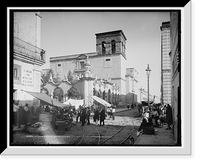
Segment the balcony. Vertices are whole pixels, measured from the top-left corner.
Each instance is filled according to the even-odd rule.
[[[31,61],[40,64],[38,65],[43,65],[45,62],[45,52],[44,50],[33,45],[29,43],[24,41],[24,40],[14,37],[14,44],[13,42],[15,57],[22,58],[22,59]]]

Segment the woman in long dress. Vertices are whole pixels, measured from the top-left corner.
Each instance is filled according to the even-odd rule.
[[[97,126],[99,119],[99,110],[97,109],[95,109],[94,118],[94,120]]]
[[[102,122],[103,126],[104,126],[105,114],[105,109],[102,109],[100,113],[100,127]]]

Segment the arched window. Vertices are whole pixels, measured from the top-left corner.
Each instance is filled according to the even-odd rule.
[[[102,55],[105,55],[106,54],[106,50],[105,43],[103,40],[102,45]]]
[[[93,96],[96,96],[96,91],[94,87],[93,90]]]
[[[108,102],[111,102],[111,92],[109,88],[108,93]]]
[[[112,54],[116,53],[116,44],[115,40],[112,40],[111,42],[112,50]]]
[[[106,94],[104,90],[103,92],[103,98],[105,101],[106,98]]]
[[[13,71],[14,75],[14,78],[17,78],[18,77],[17,68],[14,68],[14,73]]]

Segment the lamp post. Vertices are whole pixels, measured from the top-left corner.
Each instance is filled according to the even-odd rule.
[[[148,107],[149,105],[149,78],[151,69],[149,67],[149,63],[147,66],[147,69],[145,70],[147,74],[147,78],[148,92]]]

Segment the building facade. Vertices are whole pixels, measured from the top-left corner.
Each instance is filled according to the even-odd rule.
[[[45,62],[45,51],[40,48],[41,36],[41,17],[39,12],[14,12],[13,15],[14,20],[13,21],[14,28],[13,35],[13,47],[11,47],[13,55],[13,97],[15,100],[19,100],[22,105],[26,102],[32,103],[33,97],[27,94],[24,90],[29,91],[40,92],[41,77],[41,73],[42,69],[41,67]]]
[[[137,91],[139,91],[137,84],[138,83],[137,76],[138,73],[136,69],[134,68],[126,68],[126,76],[125,74],[126,80],[126,103],[128,104],[132,104],[137,103]]]
[[[42,88],[42,92],[46,93],[47,94],[53,98],[55,98],[54,91],[58,89],[61,91],[62,95],[61,94],[62,99],[58,101],[64,102],[68,100],[69,98],[68,93],[70,89],[74,88],[78,93],[79,97],[75,97],[78,99],[84,99],[84,105],[89,106],[93,105],[93,100],[92,96],[96,96],[101,98],[112,104],[117,105],[118,105],[119,99],[119,86],[111,81],[111,79],[101,79],[103,78],[98,79],[93,77],[92,78],[91,65],[89,61],[85,55],[85,60],[83,60],[83,55],[81,55],[81,57],[84,62],[84,64],[81,70],[76,70],[77,73],[76,73],[72,75],[74,80],[70,82],[69,81],[69,80],[66,75],[63,80],[61,80],[58,82],[54,82],[54,78],[52,75],[48,83]]]
[[[95,34],[96,36],[96,52],[80,54],[52,57],[50,59],[50,67],[53,71],[56,74],[63,79],[68,73],[70,71],[81,79],[83,77],[85,62],[89,61],[91,68],[92,77],[96,79],[100,79],[112,82],[114,84],[119,87],[119,93],[120,97],[119,100],[119,104],[123,105],[126,104],[126,89],[127,91],[126,84],[126,40],[127,40],[122,30],[113,31]]]
[[[171,104],[171,63],[169,54],[171,49],[170,48],[170,22],[163,22],[161,28],[160,26],[161,32],[161,103],[164,104]]]
[[[173,114],[173,126],[174,134],[175,144],[180,145],[181,145],[181,96],[180,91],[181,93],[180,84],[181,75],[180,72],[180,66],[181,48],[180,44],[181,38],[180,39],[181,35],[180,13],[178,12],[171,12],[170,15],[170,28],[171,34],[170,32],[171,44],[171,50],[170,54],[171,60],[171,73],[172,71],[171,78],[172,88],[171,103]]]

